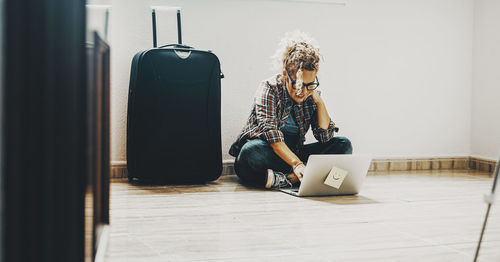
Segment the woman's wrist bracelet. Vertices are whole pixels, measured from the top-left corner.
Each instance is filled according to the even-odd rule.
[[[303,162],[300,162],[296,164],[293,168],[294,171],[299,165],[304,165]]]

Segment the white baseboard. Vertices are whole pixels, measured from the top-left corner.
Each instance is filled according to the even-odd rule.
[[[382,156],[373,159],[369,169],[369,171],[399,171],[422,170],[475,170],[493,173],[496,164],[496,160],[481,157],[469,156],[440,156],[424,157],[420,156],[414,157],[403,157],[399,156],[395,157]],[[126,161],[112,161],[111,166],[111,178],[127,178],[127,170]],[[235,175],[234,166],[234,159],[223,160],[223,170],[222,175]]]

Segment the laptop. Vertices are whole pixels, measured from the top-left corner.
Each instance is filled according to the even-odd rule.
[[[358,193],[363,183],[372,159],[370,156],[358,155],[311,155],[308,160],[302,181],[299,188],[284,188],[279,190],[295,196],[322,196],[345,195],[353,195]],[[336,180],[337,184],[333,184],[328,181]],[[339,183],[339,178],[344,180]],[[324,183],[327,179],[327,184]]]

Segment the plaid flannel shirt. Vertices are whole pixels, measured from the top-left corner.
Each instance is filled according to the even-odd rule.
[[[292,100],[282,82],[280,73],[277,76],[261,83],[255,95],[251,113],[246,124],[236,141],[231,147],[229,151],[230,155],[237,157],[241,148],[249,139],[260,138],[266,141],[270,144],[284,141],[284,136],[281,130],[285,123],[292,109],[295,113],[297,125],[300,131],[300,139],[296,149],[290,149],[296,153],[302,148],[305,141],[305,135],[311,126],[312,128],[314,137],[320,142],[325,143],[334,137],[334,133],[337,129],[331,120],[329,126],[326,130],[318,127],[317,106],[311,97],[307,98],[303,103],[298,104]],[[292,105],[291,109],[288,105]]]

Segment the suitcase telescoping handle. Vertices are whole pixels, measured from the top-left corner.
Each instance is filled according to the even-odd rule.
[[[157,40],[156,19],[156,10],[176,10],[177,12],[177,22],[178,40],[178,44],[182,46],[182,42],[181,21],[181,8],[179,7],[159,6],[151,6],[152,10],[152,16],[153,36],[153,47],[157,48]]]

